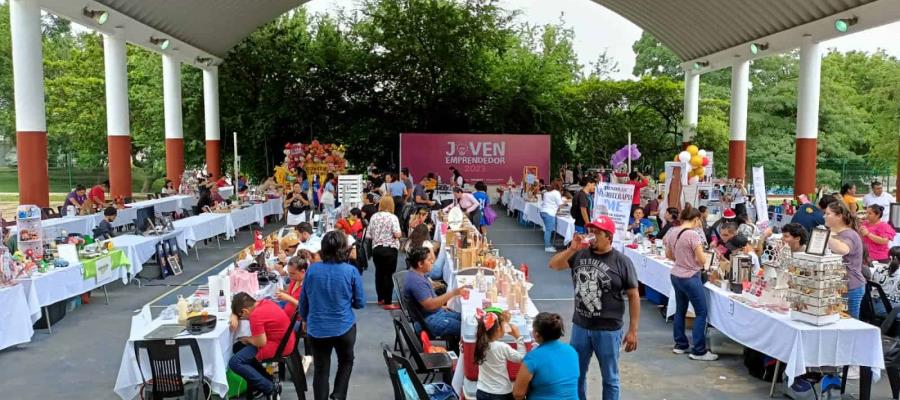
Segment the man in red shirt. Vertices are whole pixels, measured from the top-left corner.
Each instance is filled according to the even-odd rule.
[[[88,199],[92,205],[96,208],[101,208],[105,207],[106,203],[105,193],[109,191],[109,180],[105,180],[105,181],[92,187],[88,194]]]
[[[632,171],[629,176],[629,181],[626,183],[634,186],[634,193],[633,195],[631,213],[633,214],[634,210],[639,207],[641,202],[640,193],[641,189],[649,185],[649,180],[640,173],[636,171]]]
[[[248,319],[250,324],[250,336],[240,339],[246,346],[234,354],[229,361],[229,368],[245,379],[252,388],[260,391],[267,396],[280,391],[280,385],[276,386],[272,381],[262,374],[259,361],[273,358],[281,341],[286,333],[290,331],[291,335],[281,355],[288,355],[294,350],[295,340],[293,329],[289,331],[290,319],[280,307],[270,300],[266,299],[257,302],[254,298],[243,292],[235,294],[232,303],[232,313],[240,319]],[[236,324],[232,323],[232,330],[237,328]]]

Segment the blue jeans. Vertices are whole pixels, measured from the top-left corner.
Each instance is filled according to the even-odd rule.
[[[692,305],[696,316],[693,325],[692,336],[693,346],[691,353],[698,356],[707,353],[705,331],[707,322],[708,310],[706,295],[699,272],[690,278],[680,278],[673,275],[670,277],[675,292],[676,308],[673,324],[675,347],[686,351],[690,346],[685,331],[685,319],[688,308],[688,302]]]
[[[545,248],[552,247],[552,237],[555,230],[555,225],[556,219],[555,215],[552,215],[542,212],[540,214],[544,227],[544,231],[543,235]]]
[[[271,394],[274,388],[273,382],[261,374],[255,366],[258,362],[256,359],[257,348],[248,344],[232,356],[227,366],[237,374],[245,379],[252,388],[259,390],[266,394]]]
[[[620,391],[619,384],[619,355],[624,333],[622,328],[612,331],[596,330],[589,330],[573,324],[570,342],[578,354],[580,371],[578,385],[579,400],[586,400],[586,376],[592,356],[596,355],[601,369],[602,383],[602,400],[618,400]]]
[[[511,393],[503,394],[502,395],[485,392],[481,390],[477,390],[476,395],[476,400],[515,400]]]
[[[580,234],[587,234],[587,231],[585,227],[579,226],[575,225],[577,226],[574,226],[574,232]]]
[[[444,336],[448,335],[453,336],[459,336],[461,333],[461,313],[441,308],[425,318],[425,321],[428,327],[429,332],[436,336]]]
[[[849,290],[847,294],[848,312],[853,318],[859,319],[862,297],[863,299],[865,288],[864,285],[855,289]]]

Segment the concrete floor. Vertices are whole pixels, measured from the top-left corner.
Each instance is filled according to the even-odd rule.
[[[178,293],[191,293],[194,286],[177,287],[193,277],[200,276],[193,284],[206,283],[203,277],[224,267],[223,260],[230,260],[237,251],[250,243],[250,236],[245,229],[235,241],[223,241],[219,250],[214,243],[200,248],[200,262],[192,255],[185,258],[184,274],[138,287],[116,283],[109,285],[110,305],[103,304],[102,291],[94,292],[93,303],[75,310],[54,326],[52,335],[38,330],[30,343],[0,351],[0,371],[5,375],[0,381],[0,399],[116,399],[113,389],[124,345],[128,334],[132,312],[147,303],[160,298],[156,305],[171,304]],[[719,334],[712,334],[713,349],[723,355],[719,361],[708,363],[692,361],[686,357],[672,354],[671,324],[665,322],[652,304],[643,302],[638,351],[623,354],[620,365],[623,399],[765,399],[768,395],[769,385],[748,375],[740,357],[740,347]],[[526,263],[530,266],[531,280],[537,284],[530,293],[540,311],[557,312],[570,321],[573,307],[570,275],[565,272],[555,272],[546,267],[550,255],[543,252],[541,231],[520,227],[513,218],[499,217],[488,236],[515,264]],[[392,344],[394,339],[389,314],[370,302],[369,306],[357,312],[359,329],[349,399],[394,399],[381,354],[381,343]],[[589,399],[601,399],[601,381],[596,361],[589,372]],[[889,399],[889,386],[885,379],[876,384],[873,399]],[[372,268],[364,274],[367,298],[375,299]],[[285,388],[285,399],[295,399],[291,388]],[[275,230],[277,224],[270,224],[265,231]],[[856,386],[851,383],[848,392],[856,392]]]

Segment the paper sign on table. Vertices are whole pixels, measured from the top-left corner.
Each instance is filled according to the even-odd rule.
[[[112,266],[111,257],[108,256],[97,259],[95,263],[96,267],[96,280],[98,283],[107,281],[111,277],[112,273]]]
[[[76,265],[80,263],[76,246],[73,244],[58,244],[57,247],[59,254],[59,258],[60,258],[66,261],[71,265]]]

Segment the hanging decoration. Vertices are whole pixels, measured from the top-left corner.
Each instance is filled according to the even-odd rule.
[[[329,173],[333,173],[336,175],[346,172],[347,168],[347,161],[344,157],[346,150],[345,145],[331,144],[325,144],[321,143],[317,139],[308,144],[300,143],[286,143],[284,147],[285,160],[284,163],[291,172],[298,168],[303,168],[307,173],[310,180],[314,175],[318,175],[321,181]]]

